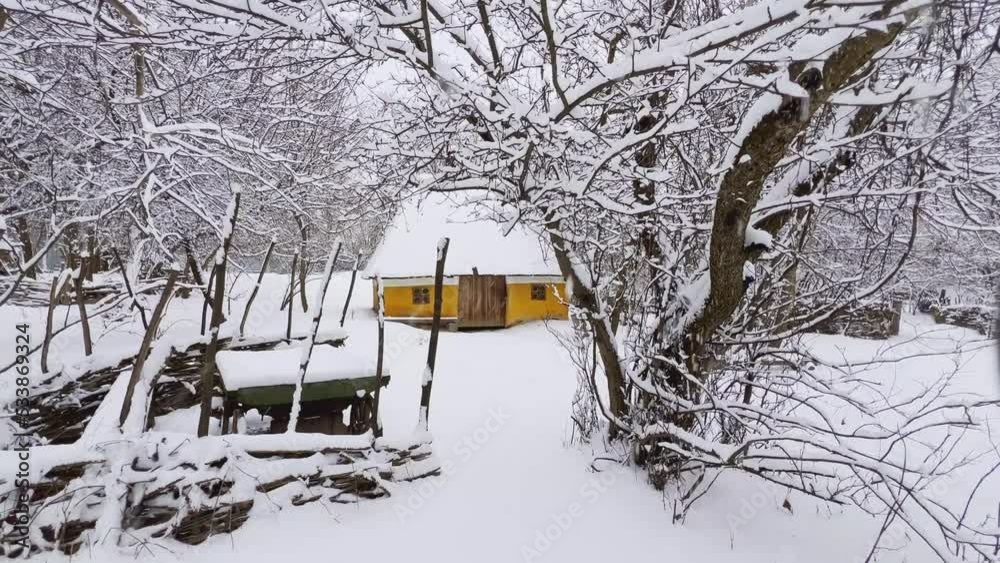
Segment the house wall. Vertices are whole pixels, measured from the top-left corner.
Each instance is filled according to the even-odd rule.
[[[531,300],[531,283],[512,283],[508,281],[507,290],[507,303],[506,322],[507,326],[532,320],[551,319],[568,319],[568,307],[566,297],[565,283],[546,283],[546,299],[542,301]]]
[[[434,291],[433,285],[426,286],[422,285],[404,286],[395,285],[382,288],[385,302],[385,317],[425,317],[429,318],[433,317]],[[458,311],[458,285],[443,285],[442,290],[443,297],[441,317],[457,317]],[[412,291],[413,287],[428,287],[431,297],[429,304],[412,304]],[[377,308],[377,293],[373,282],[372,289],[373,309]]]
[[[531,283],[513,283],[508,280],[507,289],[506,326],[528,321],[547,319],[568,319],[568,310],[565,283],[545,283],[547,298],[543,301],[531,300]],[[433,285],[413,284],[415,285],[391,285],[383,288],[386,317],[419,318],[431,318],[433,314]],[[442,286],[443,294],[442,317],[458,318],[458,297],[459,285],[447,285]],[[413,287],[428,287],[431,295],[431,304],[412,304],[412,291]],[[373,282],[372,289],[372,297],[373,309],[377,307],[377,295]]]

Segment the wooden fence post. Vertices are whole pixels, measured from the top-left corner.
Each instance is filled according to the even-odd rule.
[[[209,306],[213,299],[212,296],[212,288],[215,283],[216,268],[213,267],[209,276],[208,282],[206,284],[203,289],[203,296],[204,298],[201,317],[201,322],[200,333],[204,336],[206,329],[206,322],[207,324]]]
[[[293,307],[295,283],[296,268],[298,261],[298,253],[294,253],[291,267],[288,297],[287,327],[286,330],[286,340],[291,341],[293,317]]]
[[[168,304],[172,295],[178,272],[172,269],[168,275],[165,288],[153,312],[151,321],[146,331],[137,356],[133,365],[119,417],[119,427],[123,426],[128,417],[135,388],[141,376],[144,365],[153,341]]]
[[[299,252],[300,256],[299,271],[300,297],[301,304],[304,313],[308,311],[308,305],[306,295],[306,286],[308,265],[306,256],[307,236],[307,225],[302,219],[301,215],[296,214],[295,218],[300,227],[300,248]]]
[[[419,419],[418,424],[422,425],[424,430],[429,429],[429,410],[440,328],[443,297],[443,280],[445,263],[450,239],[446,237],[440,240],[437,247],[437,260],[435,274],[434,297],[433,317],[426,369],[423,375]]]
[[[84,346],[85,356],[89,356],[93,353],[90,327],[84,300],[84,292],[83,283],[86,276],[90,260],[86,260],[81,257],[79,264],[79,268],[73,276],[73,280],[81,323],[82,335]]]
[[[46,329],[41,352],[41,368],[43,373],[48,373],[48,354],[53,334],[54,310],[56,305],[61,298],[63,291],[62,278],[64,277],[60,274],[53,278],[50,290],[50,298],[48,306],[46,324]]]
[[[148,330],[149,325],[146,316],[145,309],[139,302],[134,292],[131,287],[125,267],[116,247],[112,247],[112,252],[123,279],[124,285],[129,296],[132,301],[130,308],[137,308],[139,311],[141,319],[144,329]]]
[[[338,240],[327,261],[317,296],[311,324],[300,360],[297,382],[293,396],[290,416],[286,432],[291,433],[295,432],[301,407],[300,405],[304,381],[318,333],[323,311],[323,305],[335,264],[342,246],[342,242]],[[289,309],[293,306],[290,302]]]
[[[200,413],[198,425],[198,437],[207,436],[211,412],[211,402],[214,385],[215,360],[219,345],[219,330],[223,320],[223,303],[226,283],[226,268],[228,255],[235,230],[241,195],[239,190],[235,189],[234,197],[227,212],[227,223],[221,248],[216,257],[216,263],[213,269],[215,276],[215,286],[210,330],[211,334],[210,340],[206,350],[205,359],[201,375],[201,390]]]
[[[260,272],[258,276],[254,287],[246,305],[239,329],[239,336],[243,336],[246,323],[253,303],[259,291],[268,263],[276,244],[276,240],[272,239],[269,245],[262,263]]]
[[[361,256],[359,254],[355,260],[353,268],[349,287],[347,295],[340,320],[340,326],[343,327],[345,322],[354,287]]]
[[[382,381],[384,366],[384,294],[380,276],[376,275],[374,280],[377,299],[377,325],[378,343],[376,373],[376,384],[374,393],[372,419],[372,429],[376,437],[382,437],[382,429],[379,414],[380,390],[382,386]]]

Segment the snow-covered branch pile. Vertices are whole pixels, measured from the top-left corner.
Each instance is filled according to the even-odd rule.
[[[28,489],[15,489],[16,462],[2,464],[11,472],[0,476],[0,502],[4,508],[0,554],[12,558],[31,552],[58,549],[71,554],[92,543],[115,542],[124,547],[144,542],[173,540],[190,544],[202,543],[208,536],[235,531],[256,511],[274,512],[309,503],[351,503],[392,494],[396,483],[436,474],[440,469],[427,444],[377,442],[371,434],[356,436],[295,435],[228,436],[194,439],[190,436],[151,432],[126,442],[107,446],[117,452],[128,451],[129,462],[119,473],[100,447],[95,449],[76,446],[45,446],[32,449],[32,473]],[[22,534],[11,525],[20,494],[26,494],[30,519],[28,540],[15,542]],[[16,458],[16,452],[3,452],[4,457]]]

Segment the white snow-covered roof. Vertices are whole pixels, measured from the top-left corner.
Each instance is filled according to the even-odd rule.
[[[536,234],[519,223],[507,228],[493,220],[477,217],[469,210],[470,206],[461,206],[444,194],[432,194],[419,201],[409,202],[393,221],[365,270],[365,277],[372,277],[377,274],[385,278],[433,276],[435,269],[438,242],[444,237],[449,237],[450,241],[445,266],[445,276],[472,274],[474,267],[482,275],[560,275],[560,270],[548,243]]]
[[[263,351],[220,351],[217,356],[217,365],[227,391],[253,387],[296,384],[302,351],[302,346],[289,348]],[[327,345],[317,345],[313,349],[305,379],[307,383],[376,376],[376,364],[369,359],[353,353],[344,347],[337,348]],[[388,369],[384,366],[383,375],[389,375]]]

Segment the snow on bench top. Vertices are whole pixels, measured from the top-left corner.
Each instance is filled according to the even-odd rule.
[[[236,351],[228,350],[219,352],[217,356],[217,364],[227,391],[255,387],[296,384],[302,353],[302,346],[288,348],[264,351]],[[374,377],[376,373],[375,358],[367,358],[354,353],[345,347],[336,348],[328,345],[316,345],[312,353],[304,383],[309,383],[368,377]],[[383,365],[383,375],[389,375],[388,369]]]
[[[560,270],[548,244],[537,234],[520,223],[504,226],[489,218],[478,216],[455,200],[456,196],[432,194],[420,201],[407,203],[400,214],[395,217],[363,274],[367,277],[378,275],[387,278],[434,276],[439,241],[444,237],[450,237],[444,275],[449,276],[472,274],[474,268],[482,275],[560,275]],[[481,207],[491,204],[481,202]],[[497,212],[509,211],[496,208]]]

